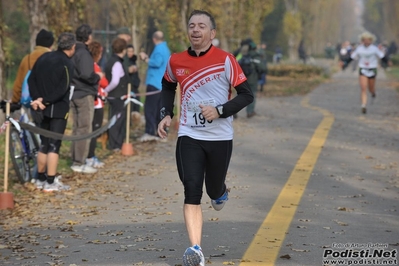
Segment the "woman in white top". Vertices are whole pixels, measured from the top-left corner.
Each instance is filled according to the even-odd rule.
[[[380,59],[384,57],[384,53],[375,45],[373,43],[375,39],[374,35],[368,32],[364,32],[360,37],[362,44],[357,47],[351,55],[351,59],[358,59],[359,73],[359,81],[361,89],[361,93],[362,113],[366,114],[367,96],[367,87],[371,95],[374,99],[376,97],[375,88],[375,84],[378,64]]]

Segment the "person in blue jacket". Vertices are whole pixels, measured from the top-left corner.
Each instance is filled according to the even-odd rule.
[[[159,31],[153,32],[152,39],[155,47],[150,56],[143,52],[140,53],[140,58],[149,65],[148,66],[146,81],[146,98],[144,106],[145,126],[145,134],[139,139],[142,141],[147,141],[160,139],[157,135],[157,127],[160,120],[161,98],[162,80],[170,55],[170,51],[164,37],[163,32]]]

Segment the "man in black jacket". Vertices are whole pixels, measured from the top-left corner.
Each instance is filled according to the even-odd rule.
[[[76,40],[74,35],[70,33],[63,33],[59,36],[58,43],[58,50],[53,52],[49,52],[42,55],[36,62],[32,70],[28,81],[30,94],[33,100],[31,103],[32,108],[38,112],[42,112],[43,118],[39,125],[42,128],[57,133],[64,134],[67,122],[69,112],[70,92],[70,81],[74,71],[72,63],[70,59],[75,51]],[[46,192],[65,190],[70,188],[62,184],[59,179],[55,177],[59,158],[59,151],[62,141],[53,139],[40,135],[41,141],[40,149],[37,157],[38,167],[38,180],[36,180],[36,186]]]
[[[77,28],[76,33],[76,52],[72,58],[75,68],[74,76],[72,80],[72,86],[74,86],[74,90],[70,104],[70,108],[73,119],[73,135],[82,135],[91,133],[92,129],[92,122],[94,114],[94,100],[97,94],[97,89],[98,83],[103,74],[98,74],[94,72],[94,61],[87,47],[92,42],[92,30],[90,26],[85,23]],[[97,173],[96,169],[86,164],[86,160],[89,150],[90,139],[73,142],[71,146],[72,159],[73,163],[71,168],[74,172],[85,173]]]

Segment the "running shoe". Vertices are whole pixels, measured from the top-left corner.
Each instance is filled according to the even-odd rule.
[[[198,245],[194,245],[194,246],[187,248],[183,256],[183,266],[204,266],[205,264],[205,259],[200,246]]]
[[[371,93],[371,104],[373,104],[376,97],[376,93],[374,92],[375,93]]]
[[[365,114],[367,113],[367,111],[366,107],[362,107],[362,113]]]
[[[217,211],[219,211],[223,208],[225,204],[228,200],[228,190],[226,189],[225,193],[219,198],[215,200],[211,200],[211,204],[213,208]]]
[[[55,177],[54,182],[51,184],[50,184],[46,182],[45,183],[43,187],[43,192],[48,192],[61,191],[65,191],[70,190],[70,186],[66,185],[65,185],[59,180],[63,177],[59,176],[56,176],[58,177]]]
[[[104,167],[104,163],[99,160],[96,156],[95,156],[91,158],[87,158],[86,161],[86,165],[88,165],[95,168],[102,168]]]
[[[44,185],[48,182],[44,181],[40,181],[39,179],[35,179],[34,182],[35,187],[36,185],[36,189],[40,189],[39,190],[43,189]]]
[[[81,173],[89,174],[93,174],[97,172],[97,171],[98,170],[91,166],[86,164],[78,165],[79,164],[75,164],[71,166],[71,168],[74,172]]]
[[[147,142],[157,140],[158,138],[157,136],[151,135],[147,133],[146,133],[138,139],[140,140],[138,141],[143,142]]]

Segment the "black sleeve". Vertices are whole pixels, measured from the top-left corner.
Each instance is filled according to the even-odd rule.
[[[35,69],[36,64],[35,64],[32,69],[28,79],[29,93],[31,97],[32,101],[33,101],[40,97],[38,90],[36,78],[37,66]]]
[[[223,105],[223,114],[219,117],[223,118],[226,118],[237,113],[242,109],[248,105],[253,102],[254,97],[247,81],[246,81],[235,87],[235,88],[237,92],[237,96],[232,99],[224,104]]]
[[[164,77],[162,80],[162,87],[161,96],[162,108],[164,111],[164,115],[170,115],[172,119],[174,115],[173,113],[175,95],[176,93],[177,83],[168,82]]]

